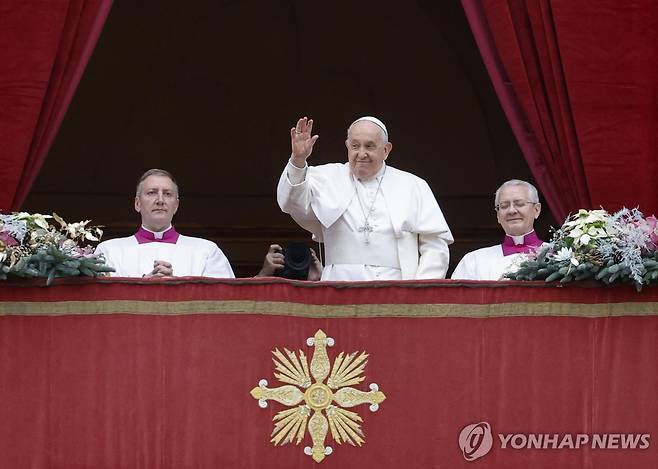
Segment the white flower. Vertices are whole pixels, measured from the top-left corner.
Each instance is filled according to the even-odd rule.
[[[99,238],[89,231],[85,231],[84,234],[84,238],[91,241],[99,241]]]
[[[554,254],[553,257],[556,261],[565,261],[571,259],[573,255],[573,252],[571,248],[566,247],[562,247],[559,251]]]
[[[587,234],[588,234],[594,238],[598,238],[607,236],[605,229],[598,227],[592,226],[588,229]]]
[[[72,249],[76,247],[76,242],[70,239],[66,239],[62,244],[62,248],[67,249]]]
[[[609,215],[605,210],[593,210],[588,213],[585,211],[587,214],[583,222],[587,224],[602,221],[600,222],[605,222]],[[580,215],[580,210],[579,213]]]
[[[84,226],[87,222],[77,222],[75,223],[69,223],[66,228],[67,231],[72,238],[74,238],[78,236],[83,232],[84,232]]]
[[[25,212],[19,212],[16,217],[17,220],[25,220],[33,223],[37,226],[45,230],[49,230],[49,225],[47,219],[54,218],[49,215],[43,215],[38,213],[32,214]]]
[[[521,264],[529,260],[530,256],[527,254],[521,254],[517,256],[507,268],[499,280],[504,279],[505,274],[510,273],[516,273],[520,268]]]

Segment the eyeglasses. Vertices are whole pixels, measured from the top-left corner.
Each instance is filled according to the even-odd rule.
[[[540,203],[538,202],[527,201],[521,200],[515,200],[511,202],[506,201],[499,204],[494,207],[496,211],[504,210],[508,210],[512,205],[517,209],[521,209],[528,205],[534,205]]]

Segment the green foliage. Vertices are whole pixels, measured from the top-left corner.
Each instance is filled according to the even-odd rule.
[[[55,278],[77,276],[81,275],[90,276],[97,276],[107,272],[113,271],[113,269],[105,264],[104,259],[98,256],[80,257],[74,257],[67,253],[60,250],[55,245],[51,245],[46,248],[41,249],[30,255],[22,258],[13,266],[10,268],[3,266],[5,270],[5,278],[10,275],[26,278],[38,277],[47,278],[47,284],[50,285]]]
[[[616,283],[634,283],[639,292],[643,285],[648,285],[658,283],[658,252],[654,252],[648,257],[643,258],[642,263],[645,269],[641,282],[637,282],[631,275],[631,269],[624,261],[612,259],[602,263],[585,262],[575,265],[569,260],[558,261],[547,255],[552,247],[548,246],[541,249],[536,259],[529,260],[520,264],[517,271],[505,274],[507,278],[518,280],[543,280],[547,282],[554,282],[567,283],[573,281],[596,280],[608,285]]]
[[[103,232],[97,227],[87,227],[88,221],[68,224],[57,215],[51,216],[36,214],[30,214],[22,212],[9,215],[0,215],[0,281],[11,276],[25,278],[46,278],[49,286],[55,278],[75,276],[98,276],[114,270],[107,266],[102,256],[94,254],[92,246],[80,246],[79,243],[90,241],[98,241]],[[59,229],[52,225],[47,221],[54,218],[59,224]]]

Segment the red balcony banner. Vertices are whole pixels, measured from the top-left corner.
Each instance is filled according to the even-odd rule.
[[[61,280],[49,288],[34,282],[1,282],[0,294],[0,467],[15,468],[451,468],[654,468],[658,455],[658,289],[646,288],[639,293],[629,286],[606,288],[592,285],[560,287],[531,282],[459,282],[455,281],[319,283],[264,279],[242,280],[189,279],[161,280]]]

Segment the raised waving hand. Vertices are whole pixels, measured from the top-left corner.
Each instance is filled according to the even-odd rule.
[[[303,117],[298,120],[295,127],[291,128],[290,132],[291,138],[291,146],[292,150],[291,157],[291,162],[296,166],[301,168],[305,166],[307,158],[312,154],[313,147],[319,136],[317,135],[312,135],[313,120],[306,117]]]

